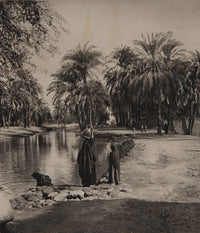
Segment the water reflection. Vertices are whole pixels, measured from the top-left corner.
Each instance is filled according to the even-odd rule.
[[[77,159],[78,152],[81,142],[80,138],[75,132],[71,132],[64,130],[57,130],[59,131],[46,132],[42,134],[28,137],[14,137],[13,139],[0,142],[0,186],[4,186],[8,190],[10,190],[16,194],[21,193],[28,188],[35,186],[36,182],[30,175],[35,171],[47,174],[52,178],[54,184],[80,184],[80,179],[78,174]],[[110,151],[108,141],[104,139],[105,140],[96,140],[95,150],[97,157],[96,167],[97,171],[97,177],[99,177],[107,170],[108,164],[107,158]]]

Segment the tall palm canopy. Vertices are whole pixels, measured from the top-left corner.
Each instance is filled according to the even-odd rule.
[[[89,46],[88,48],[88,43],[86,43],[83,47],[82,49],[80,45],[75,49],[70,51],[63,57],[62,62],[68,62],[72,65],[75,72],[77,72],[77,76],[81,78],[84,83],[86,83],[88,78],[92,79],[95,74],[93,70],[98,69],[99,65],[101,65],[103,64],[102,59],[102,55],[100,51],[94,50],[97,47],[93,46]]]
[[[54,74],[53,73],[54,80],[49,86],[48,90],[48,94],[54,93],[53,102],[56,107],[58,102],[63,100],[66,107],[71,113],[75,113],[76,117],[81,129],[85,127],[86,124],[98,123],[99,116],[103,113],[97,110],[101,104],[103,106],[108,106],[109,98],[100,81],[95,81],[93,80],[98,79],[97,72],[102,64],[103,66],[102,55],[100,52],[95,50],[95,46],[88,46],[87,42],[82,49],[80,45],[75,49],[68,51],[66,55],[63,57],[62,62],[63,63],[60,70]],[[104,100],[107,99],[107,102]]]
[[[166,55],[168,51],[169,47],[167,47],[168,43],[172,40],[172,35],[171,31],[166,33],[152,33],[150,36],[149,33],[146,37],[142,35],[142,41],[136,40],[135,39],[134,43],[137,47],[138,55],[141,60],[143,65],[143,69],[138,75],[134,76],[131,83],[132,89],[134,89],[134,98],[142,104],[146,102],[150,99],[157,107],[157,119],[158,133],[161,134],[161,103],[165,101],[165,97],[170,94],[169,93],[175,84],[175,80],[173,76],[167,68],[166,64],[164,63],[167,56]]]

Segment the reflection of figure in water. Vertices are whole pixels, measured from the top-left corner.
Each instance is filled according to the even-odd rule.
[[[120,178],[120,169],[119,152],[116,144],[111,144],[111,149],[112,151],[109,156],[109,176],[108,183],[112,183],[113,181],[113,169],[114,171],[114,176],[115,184],[119,184]]]
[[[78,155],[79,170],[79,174],[82,180],[82,184],[83,186],[87,186],[94,185],[96,182],[96,177],[95,160],[96,160],[93,149],[94,141],[94,137],[93,130],[91,126],[88,126],[82,133],[82,135],[84,139],[84,141]]]

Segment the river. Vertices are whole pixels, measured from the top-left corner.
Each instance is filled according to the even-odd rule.
[[[36,180],[31,176],[34,171],[49,175],[52,180],[53,184],[58,185],[66,184],[79,185],[80,183],[80,178],[78,173],[77,156],[82,141],[79,135],[76,132],[63,129],[61,130],[51,131],[36,135],[23,137],[14,137],[10,140],[0,141],[0,186],[4,188],[9,193],[14,196],[21,194],[28,189],[36,186]],[[108,169],[108,155],[110,151],[109,145],[109,141],[105,139],[96,139],[95,144],[95,151],[97,159],[96,163],[97,177],[98,179]]]

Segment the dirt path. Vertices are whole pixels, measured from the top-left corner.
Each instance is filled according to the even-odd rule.
[[[122,163],[122,183],[128,183],[131,190],[131,197],[134,198],[155,201],[182,202],[200,202],[200,138],[193,136],[186,136],[180,135],[168,136],[164,136],[158,137],[134,140],[135,145],[130,154]]]

